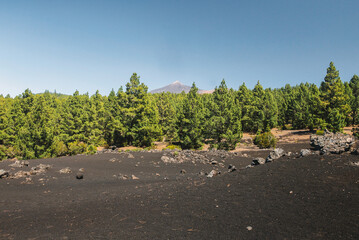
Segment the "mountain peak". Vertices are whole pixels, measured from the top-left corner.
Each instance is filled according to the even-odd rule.
[[[187,86],[178,81],[176,81],[168,85],[161,88],[155,89],[149,92],[152,93],[159,93],[164,92],[177,93],[181,93],[183,90],[186,94],[187,93],[190,91],[191,87],[189,86]],[[198,93],[211,93],[214,91],[212,90],[207,91],[205,90],[201,90],[199,89]]]

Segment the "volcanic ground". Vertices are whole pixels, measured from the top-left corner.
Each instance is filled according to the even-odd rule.
[[[334,155],[312,155],[300,158],[299,151],[303,148],[310,148],[309,144],[303,143],[281,144],[285,152],[293,152],[291,156],[284,156],[270,163],[248,168],[254,157],[267,157],[269,150],[260,150],[228,154],[196,152],[195,156],[203,155],[212,162],[200,161],[195,158],[179,163],[166,163],[160,159],[164,155],[178,154],[173,152],[152,152],[106,153],[87,156],[76,156],[47,159],[29,160],[29,165],[18,168],[8,166],[14,162],[8,160],[0,162],[0,169],[9,170],[11,174],[20,171],[27,171],[40,164],[48,164],[52,166],[45,172],[16,179],[6,178],[0,179],[0,239],[359,239],[359,167],[354,164],[359,161],[358,156],[348,154]],[[209,178],[207,174],[214,170],[222,173]],[[76,175],[82,167],[83,179],[76,179]],[[229,163],[237,167],[236,171],[228,172]],[[59,173],[65,167],[71,168],[71,173]]]

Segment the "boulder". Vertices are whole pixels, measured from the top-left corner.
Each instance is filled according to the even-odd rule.
[[[283,156],[285,155],[285,153],[283,149],[281,148],[276,148],[274,151],[270,152],[270,153],[266,159],[266,162],[272,162],[274,160],[278,159]]]
[[[304,157],[312,154],[311,150],[307,149],[301,149],[300,154],[301,157]]]

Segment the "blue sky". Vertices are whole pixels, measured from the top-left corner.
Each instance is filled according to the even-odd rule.
[[[258,79],[264,87],[282,87],[287,83],[294,85],[304,82],[319,84],[323,79],[330,61],[334,62],[343,81],[349,81],[354,74],[359,74],[359,22],[358,17],[359,1],[280,0],[260,1],[165,0],[91,1],[68,0],[58,1],[12,1],[0,0],[0,94],[10,94],[14,96],[29,88],[35,93],[47,90],[71,94],[77,89],[82,93],[88,92],[92,94],[98,89],[102,95],[108,95],[112,88],[116,90],[128,81],[133,72],[137,72],[150,90],[178,81],[190,86],[194,81],[200,89],[213,89],[224,78],[228,86],[237,89],[244,81],[251,89]]]

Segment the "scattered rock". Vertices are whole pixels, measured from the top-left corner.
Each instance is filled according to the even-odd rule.
[[[79,171],[80,172],[84,173],[83,172],[85,171],[84,168],[80,168]]]
[[[76,179],[83,179],[84,176],[83,173],[80,172],[76,174]]]
[[[0,179],[3,178],[5,178],[9,176],[9,172],[2,169],[0,169]]]
[[[359,167],[359,161],[357,162],[350,162],[350,165],[353,166]]]
[[[303,157],[307,156],[312,154],[311,150],[307,149],[301,149],[300,152],[300,156]]]
[[[126,180],[130,178],[126,175],[120,174],[118,176],[114,175],[115,176],[122,180]]]
[[[317,149],[320,150],[321,154],[328,154],[330,153],[339,154],[350,150],[351,146],[356,141],[354,136],[341,133],[332,133],[326,130],[325,130],[324,134],[320,136],[321,135],[311,135],[310,140],[310,144]]]
[[[72,172],[70,168],[68,167],[64,168],[59,171],[61,174],[67,174]]]
[[[134,175],[131,176],[133,180],[138,180],[139,178]]]
[[[130,153],[128,153],[128,158],[133,159],[134,157],[134,155]]]
[[[228,172],[233,172],[237,170],[235,166],[231,164],[229,164],[228,168]]]
[[[115,158],[113,158],[108,161],[112,162],[116,162],[117,159]]]
[[[212,172],[208,173],[207,178],[211,178],[218,175],[219,174],[221,173],[215,170],[211,170],[211,171]]]
[[[181,175],[182,174],[185,174],[187,172],[185,171],[187,170],[184,169],[180,170]]]
[[[250,226],[248,226],[246,227],[248,231],[251,231],[253,228]]]
[[[251,165],[256,166],[256,165],[265,164],[266,162],[266,160],[264,158],[258,157],[254,159],[253,158]]]
[[[276,148],[274,151],[270,152],[270,153],[266,159],[266,162],[272,162],[274,160],[278,159],[283,156],[285,155],[285,153],[283,149],[281,148]]]
[[[21,168],[25,166],[28,166],[29,164],[29,162],[27,161],[22,161],[16,160],[14,163],[9,165],[11,167]]]
[[[210,162],[212,163],[210,164],[214,165],[218,164],[218,162],[214,160]]]

